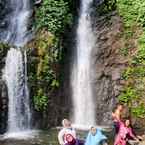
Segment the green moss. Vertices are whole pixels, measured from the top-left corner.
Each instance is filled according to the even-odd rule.
[[[35,60],[36,64],[33,65],[33,63],[31,64],[32,68],[30,71],[29,76],[29,80],[34,84],[33,97],[35,109],[39,110],[40,111],[47,109],[47,106],[49,102],[48,100],[51,98],[51,92],[59,87],[59,75],[57,75],[56,66],[59,65],[58,49],[56,49],[57,40],[54,35],[44,29],[40,31],[39,31],[34,41],[29,44],[29,47],[34,48],[35,48]]]
[[[10,47],[8,44],[0,43],[0,58],[3,58],[6,54],[8,50]]]
[[[120,52],[128,59],[128,67],[123,71],[122,76],[123,79],[126,80],[126,85],[125,83],[124,89],[121,93],[119,97],[119,101],[126,103],[129,107],[133,115],[138,117],[145,118],[145,71],[144,67],[145,63],[145,1],[143,0],[117,0],[117,6],[118,12],[122,18],[124,25],[124,30],[123,35],[125,46]]]

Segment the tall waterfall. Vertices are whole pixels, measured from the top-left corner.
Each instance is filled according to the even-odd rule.
[[[81,6],[79,19],[77,31],[77,44],[76,53],[74,57],[74,61],[71,79],[72,93],[73,102],[74,122],[77,126],[87,126],[94,125],[95,123],[95,106],[93,98],[92,88],[91,81],[91,75],[92,71],[91,64],[91,53],[93,48],[95,44],[95,40],[94,35],[92,30],[90,12],[90,8],[93,1],[94,0],[81,0]]]
[[[20,47],[24,45],[28,40],[29,39],[28,32],[28,25],[31,14],[30,0],[9,0],[9,5],[11,12],[12,13],[9,13],[7,17],[7,21],[9,22],[8,26],[3,32],[3,37],[0,38],[2,42],[3,41],[16,46],[16,48],[12,48],[8,51],[6,59],[5,66],[3,73],[3,79],[5,80],[8,90],[9,103],[8,106],[8,133],[18,132],[28,130],[30,129],[30,121],[31,119],[29,95],[27,84],[27,59],[26,52],[21,49]]]
[[[24,59],[23,55],[20,50],[18,50],[13,48],[12,47],[10,51],[8,51],[8,52],[6,60],[6,63],[4,71],[4,78],[6,82],[8,89],[9,100],[9,104],[8,109],[9,109],[8,116],[8,132],[14,132],[25,130],[30,128],[30,117],[29,98],[28,90],[27,85],[26,75],[25,70]]]

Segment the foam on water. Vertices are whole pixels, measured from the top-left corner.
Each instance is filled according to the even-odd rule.
[[[25,140],[34,138],[39,135],[39,131],[35,130],[25,130],[27,131],[13,132],[9,133],[5,133],[2,138],[2,139],[6,140],[4,139],[12,139],[21,140]]]

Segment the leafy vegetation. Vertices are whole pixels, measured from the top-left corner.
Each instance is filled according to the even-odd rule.
[[[43,0],[43,1],[41,5],[36,11],[36,28],[38,29],[45,28],[50,32],[54,34],[59,34],[63,32],[66,26],[67,25],[71,25],[72,23],[72,13],[70,11],[70,1],[60,0],[59,1],[53,0]]]
[[[104,0],[102,4],[101,2],[101,5],[98,5],[97,9],[96,7],[97,13],[98,11],[100,15],[109,14],[107,13],[114,11],[112,10],[116,10],[116,0]]]
[[[34,42],[31,42],[30,46],[28,47],[33,48],[35,47],[35,53],[37,54],[35,57],[36,61],[35,59],[36,64],[30,64],[29,72],[31,72],[29,75],[29,82],[35,86],[31,87],[34,88],[33,93],[33,99],[35,108],[39,111],[42,111],[46,109],[50,99],[50,93],[55,89],[59,87],[59,76],[57,75],[56,66],[57,66],[59,62],[58,53],[58,49],[53,49],[56,48],[57,41],[54,36],[49,32],[44,29],[42,30],[40,30],[37,35]]]
[[[124,30],[123,35],[125,43],[125,47],[121,49],[121,53],[128,59],[128,68],[123,72],[122,77],[125,81],[126,79],[126,84],[122,93],[120,94],[119,99],[122,102],[126,103],[129,107],[133,115],[138,117],[145,118],[145,92],[144,94],[145,88],[145,71],[144,67],[145,63],[145,1],[143,0],[117,0],[117,5],[118,11],[123,20],[124,24]]]
[[[45,110],[47,107],[48,103],[49,99],[48,101],[48,96],[44,95],[43,92],[45,92],[41,89],[40,88],[37,92],[37,96],[34,96],[35,107],[38,111],[41,110]]]
[[[63,58],[62,57],[62,48],[63,50],[62,42],[63,36],[65,32],[65,29],[70,27],[72,25],[73,19],[73,3],[75,3],[71,0],[43,0],[40,5],[39,7],[36,7],[35,14],[35,20],[34,24],[37,31],[37,36],[33,43],[33,47],[36,48],[38,57],[37,67],[35,71],[30,71],[32,72],[29,77],[31,82],[35,82],[34,86],[35,86],[33,98],[35,108],[42,111],[45,110],[49,102],[51,94],[54,90],[58,88],[60,84],[60,80],[57,68],[60,62]]]

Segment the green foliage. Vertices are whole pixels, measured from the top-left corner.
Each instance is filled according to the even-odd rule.
[[[37,96],[32,97],[34,98],[35,109],[39,111],[44,110],[47,108],[48,103],[49,99],[48,101],[48,96],[44,95],[43,93],[44,93],[43,89],[39,89],[37,92]]]
[[[131,112],[134,116],[142,118],[145,118],[145,107],[144,100],[142,100],[142,96],[138,96],[142,94],[137,90],[135,88],[127,87],[126,87],[122,93],[121,93],[119,97],[119,101],[124,103],[128,105],[127,106],[130,108],[128,109],[132,111]]]
[[[144,104],[141,104],[137,106],[132,108],[132,114],[135,114],[133,115],[141,118],[144,118],[145,116],[145,108]]]
[[[126,68],[122,74],[122,79],[126,80],[126,84],[124,87],[124,89],[120,95],[119,98],[120,101],[126,103],[129,107],[133,115],[138,117],[145,118],[145,89],[145,71],[144,67],[145,63],[145,1],[143,0],[117,0],[117,5],[118,11],[123,20],[124,24],[124,30],[123,35],[125,43],[125,47],[123,48],[122,48],[121,52],[125,57],[129,58],[128,65],[129,63],[128,68]]]
[[[133,69],[130,67],[127,68],[127,70],[126,68],[122,74],[122,78],[126,80],[129,79],[129,78],[133,72]]]
[[[123,56],[127,56],[129,52],[129,49],[126,47],[122,48],[121,48],[120,52]]]
[[[139,25],[144,26],[145,24],[145,18],[144,20],[145,14],[145,1],[143,0],[117,0],[117,4],[119,12],[119,14],[123,17],[124,23],[126,27],[130,27],[132,25],[136,23],[141,24]]]
[[[142,77],[140,78],[145,77],[145,70],[144,66],[137,66],[135,67],[129,67],[126,69],[124,71],[122,75],[123,79],[128,80],[130,78],[137,78]]]
[[[141,64],[145,65],[145,31],[138,40],[139,48],[137,53],[134,57],[132,61],[133,64]]]
[[[119,97],[119,101],[122,102],[129,104],[132,100],[138,99],[139,97],[136,90],[130,87],[129,87],[125,89]]]
[[[42,29],[44,30],[39,31],[37,36],[36,37],[34,42],[31,43],[29,47],[31,48],[35,48],[35,55],[36,53],[34,64],[32,61],[31,67],[29,71],[29,82],[33,83],[33,97],[35,109],[40,110],[38,111],[43,111],[46,109],[49,102],[48,100],[51,99],[51,92],[59,87],[59,75],[57,75],[57,70],[56,68],[59,62],[58,53],[58,49],[56,49],[57,39],[49,32],[45,30],[47,29]]]
[[[37,31],[37,36],[35,40],[34,45],[32,48],[36,48],[38,57],[37,62],[37,66],[36,70],[32,73],[31,74],[29,78],[34,82],[36,83],[36,87],[34,95],[34,100],[35,108],[38,110],[45,110],[48,103],[48,101],[51,97],[51,95],[50,94],[60,86],[60,79],[57,71],[57,67],[60,62],[62,58],[61,56],[62,43],[61,43],[65,29],[65,28],[70,26],[72,25],[73,17],[72,18],[73,12],[73,5],[72,7],[73,1],[71,0],[43,0],[40,6],[36,8],[35,13],[35,27]]]
[[[56,74],[52,68],[51,65],[53,63],[51,59],[54,57],[49,57],[48,54],[46,54],[43,59],[39,60],[41,61],[39,65],[38,75],[38,79],[40,82],[44,81],[42,82],[50,86],[51,86],[52,89],[59,86],[59,83],[57,79]]]
[[[103,3],[96,8],[97,12],[99,12],[100,15],[108,14],[110,12],[114,10],[116,10],[116,0],[104,0]]]
[[[124,103],[128,105],[130,109],[132,114],[137,117],[145,117],[145,92],[144,94],[145,88],[145,71],[144,66],[131,66],[124,70],[124,71],[122,75],[123,79],[127,81],[127,85],[125,86],[123,91],[122,92],[119,96],[119,101]]]
[[[70,25],[72,22],[72,15],[69,8],[69,2],[64,0],[43,0],[42,5],[36,11],[36,25],[37,29],[45,28],[49,31],[54,34],[59,34],[64,31],[64,29],[66,25]]]

